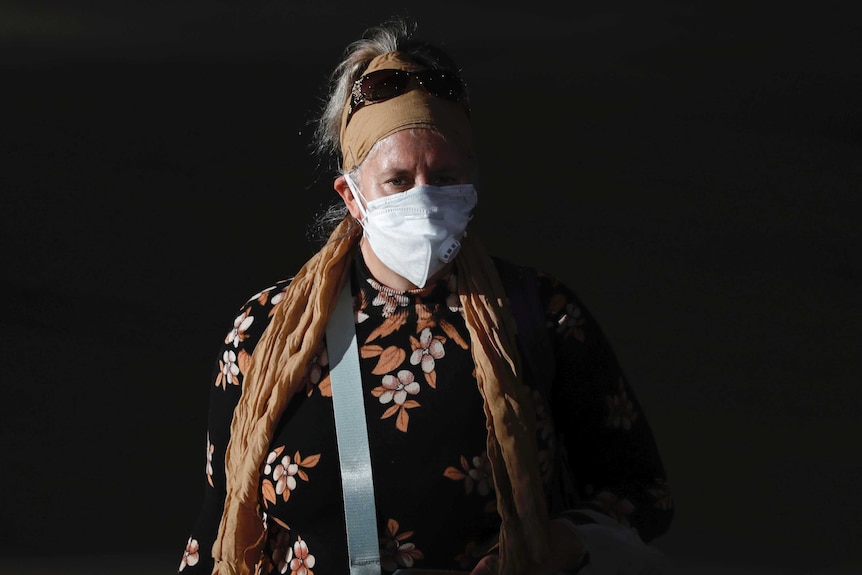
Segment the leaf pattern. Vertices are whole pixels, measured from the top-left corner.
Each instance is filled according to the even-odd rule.
[[[390,518],[387,522],[386,534],[379,538],[380,548],[381,567],[385,570],[390,572],[400,568],[408,569],[414,566],[416,561],[424,558],[424,553],[408,540],[414,536],[414,531],[406,531],[399,534],[400,524],[394,519]]]
[[[476,487],[476,492],[481,496],[486,496],[493,491],[493,483],[491,478],[490,463],[487,457],[487,452],[483,452],[481,455],[475,456],[470,460],[461,454],[459,461],[461,468],[449,466],[445,469],[443,475],[449,479],[457,481],[464,481],[465,494],[469,495]]]
[[[449,338],[455,342],[460,348],[465,350],[469,349],[469,342],[461,335],[456,326],[449,321],[445,320],[440,320],[439,326]]]
[[[380,326],[371,332],[370,336],[365,340],[368,342],[385,337],[395,332],[405,325],[407,321],[406,313],[400,312],[386,318]]]
[[[396,370],[403,362],[407,354],[405,350],[395,346],[388,346],[381,354],[378,360],[378,362],[372,370],[373,375],[382,375]]]
[[[380,356],[383,352],[383,347],[378,345],[367,344],[360,347],[359,351],[360,353],[360,357],[366,359]]]
[[[423,304],[417,304],[415,307],[416,317],[416,333],[418,333],[425,329],[434,329],[437,325],[437,318],[433,309]]]

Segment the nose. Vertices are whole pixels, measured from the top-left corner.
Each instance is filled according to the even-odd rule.
[[[429,185],[431,181],[431,178],[428,172],[420,169],[415,173],[414,178],[414,185]]]

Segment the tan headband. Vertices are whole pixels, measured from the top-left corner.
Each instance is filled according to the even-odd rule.
[[[343,169],[349,171],[362,163],[376,142],[398,131],[413,128],[428,128],[436,130],[460,146],[470,155],[474,155],[472,129],[463,104],[433,96],[422,88],[411,90],[393,98],[364,106],[355,112],[347,124],[349,100],[345,105],[342,115],[340,139]],[[390,52],[378,56],[371,61],[365,73],[383,69],[394,69],[416,71],[423,69],[405,54],[398,52]]]

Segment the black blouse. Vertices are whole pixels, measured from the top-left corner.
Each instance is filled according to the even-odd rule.
[[[402,292],[375,282],[358,254],[351,275],[374,487],[382,565],[386,573],[408,566],[470,570],[496,540],[500,524],[486,452],[486,426],[482,398],[477,388],[468,334],[454,289],[454,273],[423,289]],[[522,350],[537,412],[537,445],[551,511],[576,522],[591,520],[577,510],[595,509],[634,529],[648,542],[669,529],[673,506],[663,466],[649,426],[606,338],[575,294],[551,276],[497,260],[519,322]],[[304,393],[292,398],[276,429],[266,460],[261,462],[260,503],[267,531],[265,547],[258,573],[341,575],[348,572],[347,545],[327,352],[324,343],[307,370]],[[230,427],[249,359],[290,281],[286,279],[250,298],[241,308],[220,349],[213,376],[206,443],[206,495],[178,568],[184,574],[210,573],[213,567],[211,552],[225,500],[224,454],[230,437]],[[568,471],[567,492],[559,487],[560,470]],[[530,326],[529,305],[538,309]],[[535,285],[519,284],[535,277]]]

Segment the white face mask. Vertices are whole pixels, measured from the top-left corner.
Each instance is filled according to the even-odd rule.
[[[416,186],[406,191],[367,202],[347,174],[345,178],[363,216],[360,222],[364,229],[364,235],[375,254],[388,268],[420,288],[425,286],[426,281],[457,255],[477,201],[477,192],[472,184],[454,185],[441,187],[422,185]]]

